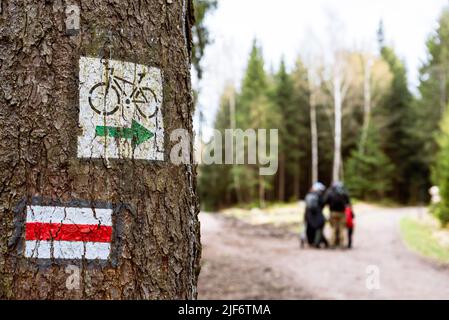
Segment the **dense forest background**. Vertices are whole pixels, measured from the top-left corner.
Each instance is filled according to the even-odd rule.
[[[426,45],[428,54],[419,71],[419,83],[417,92],[412,94],[407,81],[407,71],[403,61],[388,42],[387,32],[380,21],[377,32],[378,48],[374,51],[347,48],[335,45],[335,51],[311,58],[299,54],[292,71],[286,68],[286,62],[282,59],[275,70],[268,70],[264,64],[263,49],[255,39],[249,56],[246,71],[238,90],[232,84],[224,88],[214,127],[221,131],[230,128],[249,129],[268,128],[279,128],[279,169],[276,175],[271,177],[258,176],[257,165],[200,165],[199,190],[203,206],[209,210],[237,204],[263,207],[266,202],[281,202],[297,200],[303,198],[313,181],[318,180],[328,185],[337,180],[344,181],[352,196],[358,199],[372,201],[390,201],[406,204],[426,203],[429,199],[428,189],[434,184],[440,185],[443,195],[449,184],[449,143],[449,116],[446,116],[446,126],[441,121],[448,112],[449,86],[449,8],[441,13],[436,30],[430,33]],[[341,125],[341,165],[335,167],[336,139],[338,125]],[[341,115],[341,123],[337,122]]]

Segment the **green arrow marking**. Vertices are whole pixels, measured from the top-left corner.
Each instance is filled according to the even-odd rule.
[[[131,128],[114,127],[106,126],[96,126],[96,135],[101,137],[105,137],[107,136],[115,138],[124,139],[132,139],[133,145],[137,146],[143,143],[152,138],[155,135],[147,129],[136,121],[133,119]]]

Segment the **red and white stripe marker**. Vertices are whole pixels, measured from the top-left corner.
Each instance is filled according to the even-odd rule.
[[[112,227],[112,209],[68,207],[44,206],[33,206],[27,206],[25,236],[26,240],[25,247],[25,256],[29,258],[48,259],[85,259],[92,260],[96,259],[107,260],[111,251]]]

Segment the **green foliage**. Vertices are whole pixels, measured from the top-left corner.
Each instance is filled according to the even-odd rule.
[[[269,92],[268,76],[265,72],[262,51],[254,40],[243,82],[241,92],[237,93],[229,89],[224,92],[215,123],[215,128],[221,131],[224,137],[224,130],[231,127],[230,106],[231,95],[235,95],[236,100],[235,115],[237,128],[244,130],[252,128],[256,129],[260,128],[267,129],[278,127],[279,115],[274,108],[268,96]],[[271,189],[272,179],[268,178],[260,180],[258,176],[258,167],[254,165],[243,165],[227,166],[213,165],[211,166],[200,166],[200,190],[202,197],[211,205],[217,207],[223,202],[234,202],[249,203],[254,202],[257,195],[257,187],[262,182],[264,189]],[[219,195],[213,189],[220,189]]]
[[[275,76],[274,83],[274,91],[272,98],[274,104],[274,108],[278,113],[280,117],[279,125],[280,145],[279,147],[281,166],[285,167],[285,175],[289,178],[285,181],[287,189],[283,199],[278,199],[284,201],[290,197],[296,198],[299,197],[300,161],[305,154],[303,147],[304,138],[308,135],[310,126],[308,122],[309,118],[310,99],[308,87],[307,71],[299,58],[294,69],[290,75],[287,71],[284,59],[282,59],[280,65],[279,70]]]
[[[439,150],[436,156],[436,162],[433,168],[432,173],[433,182],[438,186],[440,190],[441,202],[434,206],[433,211],[442,224],[445,225],[449,223],[449,110],[448,108],[441,122],[441,132],[438,137],[437,142]]]
[[[275,75],[267,74],[264,68],[263,52],[255,39],[250,53],[240,92],[234,93],[236,98],[235,113],[237,128],[244,130],[249,129],[279,129],[280,137],[279,148],[285,153],[286,175],[288,179],[285,182],[287,186],[291,185],[286,196],[292,196],[298,190],[293,190],[292,180],[298,181],[300,165],[299,161],[301,156],[305,155],[302,150],[302,144],[306,146],[308,141],[304,141],[303,136],[308,134],[308,129],[310,125],[308,121],[308,112],[307,71],[299,61],[292,74],[288,73],[284,61],[281,62],[280,67]],[[264,190],[267,200],[273,197],[273,193],[277,191],[274,183],[278,181],[278,176],[270,177],[259,177],[258,165],[233,165],[226,168],[219,166],[209,166],[213,168],[200,168],[200,191],[203,199],[220,197],[213,189],[220,189],[221,199],[207,200],[208,204],[214,206],[221,206],[222,201],[238,202],[242,204],[257,203],[261,206],[263,199],[258,199],[260,188]],[[222,131],[226,128],[231,128],[230,109],[230,98],[229,90],[225,90],[215,122],[215,128]],[[221,181],[216,180],[221,176]]]
[[[354,149],[350,157],[347,161],[345,174],[346,174],[345,182],[352,196],[362,199],[369,200],[381,200],[385,197],[386,193],[390,191],[392,186],[391,175],[395,172],[395,168],[389,159],[382,150],[380,145],[379,132],[376,128],[372,127],[369,131],[365,146],[363,151],[359,149]]]
[[[203,69],[201,65],[201,61],[204,55],[206,46],[210,44],[211,41],[209,33],[204,23],[205,18],[207,14],[208,14],[217,8],[217,0],[194,0],[195,25],[192,28],[193,43],[192,54],[192,63],[197,73],[198,79],[202,79]]]
[[[200,199],[204,210],[212,210],[216,208],[223,207],[226,203],[231,202],[230,188],[232,181],[231,170],[230,166],[214,164],[215,165],[200,165],[199,168],[198,182],[200,187],[199,190]],[[220,104],[218,112],[215,121],[215,128],[223,133],[225,129],[230,127],[229,104],[230,95],[233,94],[233,88],[228,88],[222,98]],[[224,145],[222,149],[224,155]]]
[[[449,119],[445,116],[437,142],[434,137],[440,130],[438,125],[449,100],[449,8],[441,14],[438,27],[427,41],[428,58],[420,70],[419,96],[415,99],[408,88],[407,71],[404,64],[392,48],[386,45],[385,34],[382,25],[378,32],[380,53],[369,57],[374,63],[371,70],[371,107],[370,126],[363,148],[360,144],[364,120],[364,71],[366,54],[359,52],[348,52],[346,56],[345,73],[352,75],[347,79],[348,91],[343,102],[342,154],[344,162],[345,181],[352,195],[363,200],[410,202],[423,202],[428,199],[428,189],[431,185],[430,169],[433,165],[433,182],[441,188],[443,202],[434,210],[443,223],[449,222]],[[264,67],[262,48],[254,41],[239,92],[224,92],[215,123],[217,129],[231,128],[230,102],[235,100],[235,115],[236,127],[240,129],[279,129],[280,138],[279,153],[279,172],[273,177],[258,177],[258,165],[200,167],[200,181],[201,198],[213,207],[221,207],[238,203],[252,204],[293,199],[304,196],[310,186],[311,174],[310,93],[307,67],[298,59],[291,72],[282,58],[278,70],[267,73]],[[316,104],[318,131],[319,179],[328,185],[331,179],[334,142],[332,87],[328,73],[318,67],[316,73],[317,84],[313,87]],[[207,10],[214,8],[213,1],[199,1],[209,9],[197,12],[201,21]],[[279,191],[285,186],[285,193]]]
[[[231,167],[224,165],[201,165],[199,168],[198,183],[200,187],[199,190],[199,197],[202,208],[200,209],[211,211],[225,206],[229,203],[233,202],[231,198],[230,199],[229,187],[232,182],[230,172]]]
[[[267,76],[264,67],[264,62],[261,48],[258,45],[256,40],[254,40],[252,48],[242,84],[241,92],[238,98],[238,111],[236,115],[236,120],[237,128],[247,129],[248,128],[252,128],[253,123],[251,122],[257,121],[258,113],[253,113],[251,116],[251,105],[254,105],[255,100],[262,100],[266,103],[265,99],[267,98],[268,88]]]
[[[408,202],[412,194],[418,192],[411,190],[412,182],[417,177],[412,177],[411,172],[417,172],[415,163],[416,149],[415,141],[412,134],[414,130],[413,97],[408,89],[407,74],[404,64],[397,56],[392,48],[386,47],[381,48],[381,56],[387,63],[393,76],[390,90],[381,101],[379,109],[377,111],[379,129],[382,133],[382,141],[380,141],[383,150],[390,161],[394,164],[395,168],[390,177],[386,177],[389,181],[392,187],[389,196],[401,202]]]
[[[422,189],[425,190],[430,187],[429,175],[429,168],[434,164],[438,146],[434,138],[435,134],[439,130],[438,126],[443,114],[444,110],[449,102],[449,9],[445,9],[440,16],[437,29],[431,34],[426,43],[428,55],[427,59],[420,69],[420,81],[419,88],[420,98],[416,102],[414,110],[414,116],[415,120],[414,125],[411,126],[416,146],[415,151],[415,172],[421,173],[419,178],[422,180]]]

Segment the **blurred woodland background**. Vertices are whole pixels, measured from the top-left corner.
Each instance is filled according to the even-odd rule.
[[[313,181],[319,180],[328,185],[333,181],[343,180],[354,198],[361,200],[413,204],[423,204],[429,201],[429,189],[433,184],[440,187],[443,200],[435,211],[443,223],[449,219],[449,9],[445,8],[440,15],[437,28],[429,34],[426,44],[427,58],[420,68],[418,92],[413,95],[408,85],[406,65],[388,41],[388,32],[380,20],[377,32],[378,47],[375,52],[340,46],[338,29],[328,36],[334,51],[313,55],[299,54],[291,71],[286,68],[286,62],[282,58],[275,69],[267,70],[261,46],[255,38],[247,63],[246,71],[238,90],[232,84],[223,88],[220,106],[214,124],[215,128],[222,131],[229,128],[249,129],[279,128],[279,170],[274,177],[260,177],[255,165],[234,166],[226,165],[200,166],[199,187],[203,208],[214,209],[235,205],[264,207],[267,202],[295,201],[303,198]],[[198,22],[196,39],[200,45],[195,56],[197,75],[201,78],[200,58],[211,39],[201,22],[207,12],[216,8],[217,1],[198,1]]]

